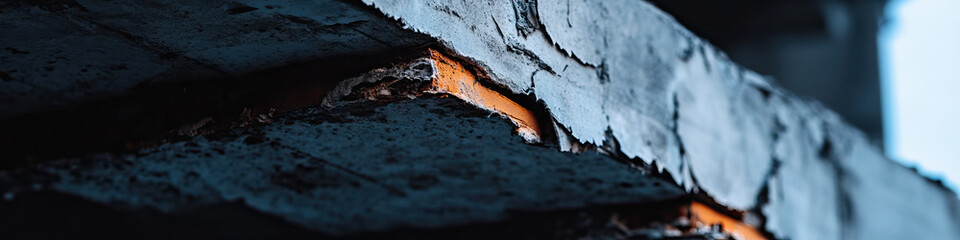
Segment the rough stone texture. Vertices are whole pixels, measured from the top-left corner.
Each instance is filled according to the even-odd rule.
[[[908,169],[885,158],[862,134],[816,103],[806,102],[776,88],[772,81],[736,65],[710,45],[698,39],[668,16],[646,2],[621,0],[608,1],[552,0],[535,1],[431,1],[363,0],[404,24],[407,28],[436,37],[441,43],[488,72],[490,80],[515,92],[530,94],[543,101],[557,122],[581,142],[601,144],[614,138],[623,154],[657,164],[688,189],[705,192],[727,206],[751,211],[762,219],[762,225],[779,237],[795,239],[837,239],[960,238],[960,230],[949,227],[960,224],[959,202],[954,193]],[[536,14],[520,14],[532,8],[537,9]]]
[[[154,208],[168,213],[224,202],[241,202],[256,210],[323,233],[336,235],[388,230],[401,227],[436,228],[503,220],[516,211],[532,212],[618,204],[636,204],[679,197],[685,193],[679,187],[595,152],[577,154],[560,152],[552,148],[525,144],[519,136],[511,135],[513,128],[509,121],[450,97],[409,100],[385,105],[369,102],[338,106],[328,110],[320,107],[303,109],[275,117],[272,123],[145,149],[135,154],[101,154],[78,159],[64,159],[37,166],[28,171],[0,171],[0,188],[13,200],[23,192],[44,189],[73,194],[99,202],[136,208]]]
[[[0,3],[0,51],[0,68],[3,78],[0,82],[0,119],[49,110],[125,93],[135,86],[175,81],[231,78],[262,70],[314,59],[391,50],[423,44],[426,40],[403,30],[360,4],[334,0],[310,1],[305,0],[271,1],[246,0],[232,1],[141,1],[123,2],[78,0],[74,1],[11,1]]]
[[[704,192],[726,206],[746,210],[777,237],[796,239],[960,239],[960,206],[954,193],[885,158],[861,134],[819,104],[804,101],[778,89],[772,81],[740,67],[647,2],[631,0],[591,1],[576,0],[452,1],[362,0],[373,8],[351,1],[157,1],[115,2],[67,1],[12,1],[0,5],[0,119],[68,107],[159,82],[187,80],[227,79],[295,62],[415,46],[426,42],[413,31],[433,36],[440,44],[482,69],[491,82],[519,94],[528,94],[543,102],[559,128],[568,131],[576,142],[613,145],[625,155],[655,164],[688,190]],[[45,165],[27,181],[11,180],[12,189],[30,188],[33,183],[50,183],[49,187],[100,201],[166,209],[243,198],[255,209],[312,227],[358,231],[415,223],[427,216],[452,222],[496,218],[504,209],[583,205],[599,190],[605,202],[633,201],[651,196],[651,191],[589,185],[596,180],[635,186],[650,179],[593,153],[573,155],[521,144],[519,138],[491,134],[458,146],[450,133],[392,126],[406,121],[425,125],[430,113],[379,114],[378,110],[358,112],[387,122],[352,123],[309,120],[325,117],[314,109],[288,115],[271,125],[247,129],[224,139],[199,138],[152,148],[138,155],[104,155],[90,160],[62,161]],[[391,154],[417,159],[446,159],[454,162],[429,161],[397,166],[403,173],[376,167],[390,160],[372,157]],[[416,213],[400,218],[374,218],[338,204],[364,205],[383,214]],[[370,226],[344,226],[334,220],[318,218],[326,208],[341,211],[340,221],[369,220]],[[539,181],[568,167],[577,174],[571,185]],[[419,200],[444,198],[450,211],[441,212]],[[519,161],[516,168],[496,170],[495,159]],[[123,119],[127,113],[122,106],[107,112],[105,119]],[[394,141],[360,138],[359,133],[391,135]],[[409,31],[403,31],[371,8],[400,21]],[[480,119],[460,116],[447,119],[452,127],[461,122]],[[505,120],[483,125],[509,132]],[[512,196],[499,196],[492,186],[511,188]],[[457,157],[471,150],[484,158]],[[500,146],[511,153],[490,151],[488,146]],[[379,176],[374,182],[355,173]],[[13,179],[17,172],[5,172],[3,177]],[[348,152],[334,146],[367,151]],[[337,123],[352,131],[333,129]],[[467,190],[448,193],[436,189]],[[515,178],[509,185],[497,181]],[[422,187],[442,183],[444,188]],[[329,175],[309,174],[329,170]]]
[[[395,58],[434,42],[430,38],[401,28],[395,22],[359,2],[335,0],[248,1],[244,0],[164,1],[108,1],[59,0],[55,1],[3,1],[0,6],[0,76],[0,168],[92,152],[129,150],[156,144],[162,136],[185,126],[201,126],[205,123],[224,124],[242,114],[254,115],[275,110],[282,111],[319,103],[325,92],[325,86],[390,62]]]

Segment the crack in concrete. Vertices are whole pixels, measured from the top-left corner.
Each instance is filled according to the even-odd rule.
[[[755,225],[761,226],[765,235],[771,239],[774,239],[773,234],[767,228],[769,220],[769,217],[763,214],[763,208],[767,206],[770,202],[771,186],[772,182],[777,176],[781,168],[782,160],[780,160],[776,151],[771,151],[770,159],[772,163],[764,177],[754,205],[749,211],[759,217],[759,222]],[[787,127],[783,123],[777,116],[773,116],[774,127],[771,133],[771,142],[769,148],[776,149],[780,143],[781,136],[787,131]],[[754,88],[761,92],[765,101],[769,101],[770,96],[770,92],[764,88],[759,86],[753,86]]]
[[[525,37],[538,30],[541,26],[539,17],[537,11],[537,0],[512,0],[512,2],[516,19],[516,26],[518,33]]]
[[[507,44],[507,50],[511,52],[517,53],[525,57],[536,64],[539,68],[544,70],[554,75],[558,75],[551,67],[532,51],[515,44]]]
[[[490,17],[494,24],[498,34],[504,45],[507,45],[507,41],[499,24],[496,19],[492,14]]]
[[[822,144],[819,148],[817,156],[821,160],[826,162],[831,168],[834,176],[837,180],[835,184],[838,193],[836,201],[838,202],[840,220],[848,225],[854,226],[856,222],[852,198],[846,186],[853,180],[849,175],[844,167],[840,162],[839,151],[831,139],[831,133],[825,127],[824,130]],[[841,228],[839,233],[846,238],[853,238],[852,233]]]
[[[674,173],[682,176],[687,175],[691,176],[691,182],[688,189],[696,191],[700,188],[695,177],[692,173],[692,168],[687,159],[687,155],[683,140],[678,130],[680,117],[679,111],[680,107],[678,96],[676,91],[674,91],[671,98],[673,107],[672,120],[670,130],[677,143],[677,145],[680,157],[680,173]]]

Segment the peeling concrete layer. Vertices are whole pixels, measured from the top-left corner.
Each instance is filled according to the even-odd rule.
[[[914,172],[887,159],[862,134],[816,103],[806,102],[779,89],[768,79],[732,63],[726,56],[679,25],[670,17],[644,1],[592,1],[570,0],[514,1],[433,1],[363,0],[368,4],[403,23],[409,29],[435,37],[442,44],[484,70],[489,80],[520,94],[529,94],[543,101],[557,123],[582,143],[604,144],[615,140],[623,154],[659,166],[690,191],[702,191],[729,207],[752,211],[762,226],[779,237],[794,239],[890,239],[913,238],[942,239],[960,238],[960,205],[954,193]]]

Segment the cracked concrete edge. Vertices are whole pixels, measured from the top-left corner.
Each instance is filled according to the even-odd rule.
[[[609,138],[614,138],[624,154],[660,166],[690,191],[702,191],[729,207],[753,211],[761,219],[759,224],[779,237],[798,239],[837,239],[903,236],[960,237],[957,230],[947,227],[959,223],[956,194],[883,156],[880,150],[870,144],[863,134],[817,103],[807,102],[777,87],[773,81],[732,63],[724,54],[686,30],[667,15],[644,1],[591,1],[565,0],[481,2],[362,0],[367,4],[404,24],[406,28],[435,37],[440,43],[486,71],[490,80],[517,93],[529,94],[544,102],[552,116],[577,141],[601,145]],[[529,30],[529,15],[519,15],[521,9],[537,9],[539,29]],[[892,179],[905,182],[880,188]],[[939,199],[932,206],[924,198]]]

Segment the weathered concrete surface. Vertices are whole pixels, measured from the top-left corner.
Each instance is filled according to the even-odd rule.
[[[670,17],[644,1],[474,1],[470,2],[363,0],[404,24],[407,28],[433,36],[441,43],[488,72],[489,79],[518,93],[529,94],[544,102],[556,121],[581,142],[599,144],[615,139],[618,147],[626,156],[657,164],[688,189],[705,192],[727,206],[751,210],[765,227],[779,237],[795,239],[896,239],[900,237],[949,239],[960,238],[960,221],[959,202],[954,193],[887,159],[857,131],[818,104],[803,101],[778,89],[772,81],[731,63],[724,55],[680,26]]]
[[[685,194],[680,187],[595,152],[577,154],[560,152],[552,148],[524,144],[522,138],[511,134],[513,127],[509,121],[450,97],[409,100],[385,105],[372,102],[338,106],[328,110],[320,107],[304,109],[276,116],[272,123],[145,149],[135,154],[100,154],[83,158],[58,160],[25,170],[0,172],[0,187],[9,201],[21,194],[39,189],[68,193],[115,206],[156,209],[169,214],[222,202],[240,202],[258,211],[325,234],[340,235],[389,230],[402,227],[437,228],[504,220],[516,212],[534,212],[618,204],[638,204],[679,197]]]
[[[727,206],[750,211],[751,217],[778,237],[797,239],[833,239],[960,238],[960,205],[954,193],[883,157],[861,134],[818,104],[804,101],[778,89],[772,81],[740,67],[654,7],[642,1],[617,0],[609,1],[410,1],[364,0],[371,8],[357,2],[325,1],[288,1],[280,3],[252,1],[99,2],[85,1],[4,2],[0,6],[0,120],[71,107],[81,103],[183,80],[223,80],[207,89],[220,89],[250,73],[302,61],[368,54],[430,42],[415,32],[430,35],[451,51],[476,65],[490,81],[518,94],[527,94],[543,102],[559,128],[581,143],[605,145],[617,154],[655,164],[688,190],[703,192]],[[53,173],[52,189],[81,194],[90,199],[166,209],[231,199],[252,199],[249,204],[260,211],[277,213],[289,221],[313,223],[320,210],[300,213],[284,206],[324,209],[339,204],[391,204],[414,212],[428,209],[410,199],[410,178],[369,182],[342,169],[367,161],[364,156],[336,157],[344,151],[320,147],[317,136],[335,138],[337,146],[369,147],[374,154],[402,153],[411,158],[444,156],[381,149],[391,141],[372,141],[321,129],[319,134],[297,130],[318,130],[294,122],[290,125],[275,124],[225,139],[198,139],[160,146],[140,155],[104,155],[83,171],[71,172],[69,160],[45,166],[41,172]],[[70,115],[70,110],[46,121],[21,120],[45,127],[26,130],[47,132],[26,145],[43,147],[44,141],[81,144],[124,131],[95,129],[81,133],[98,138],[60,138],[60,131],[93,123],[134,122],[184,110],[159,101],[153,108],[123,105],[127,97],[104,105],[92,104]],[[265,182],[275,161],[281,167],[275,171],[298,175],[296,164],[331,167],[347,184],[330,184],[331,192],[342,191],[355,182],[368,191],[356,198],[326,195],[323,183],[301,191],[310,198],[296,198],[274,192],[285,180]],[[529,195],[470,197],[453,198],[483,201],[484,211],[432,216],[451,220],[493,217],[507,206],[532,207],[545,202]],[[603,180],[645,181],[624,175],[610,176],[616,166],[590,163],[567,165]],[[579,190],[549,195],[556,206],[575,205],[591,198]],[[476,171],[478,180],[495,173],[487,162],[462,162],[470,167],[437,167],[451,171]],[[383,228],[412,221],[386,222],[359,217],[377,223],[366,228],[316,220],[318,228],[336,226],[356,231]],[[418,143],[420,152],[436,151],[430,144],[448,143],[450,139],[407,131]],[[180,124],[198,122],[209,111],[227,109],[219,104],[199,104],[198,113],[177,120]],[[563,158],[547,149],[517,144],[507,148],[535,148],[526,159]],[[173,88],[141,96],[174,99],[194,88]],[[611,189],[608,200],[633,199],[649,192]],[[561,163],[517,165],[527,171],[560,171]],[[409,194],[393,202],[376,202],[368,197],[397,195]],[[302,173],[310,181],[287,180],[295,185],[307,182],[324,182],[324,177]],[[562,184],[536,183],[523,188],[572,187]],[[410,31],[404,31],[373,9],[398,20]],[[4,137],[24,128],[3,124]],[[227,166],[251,175],[216,172]],[[426,191],[416,197],[447,197],[439,192]],[[355,126],[356,133],[371,133],[371,125]],[[4,138],[0,148],[9,148],[18,138]],[[404,171],[421,172],[419,165],[404,165]],[[448,188],[464,188],[452,176]],[[391,174],[370,166],[369,174]],[[234,99],[232,92],[209,98]],[[154,169],[172,174],[149,175]],[[519,142],[506,137],[497,143]],[[141,114],[164,109],[159,115]],[[328,196],[331,202],[314,201]],[[176,191],[162,192],[171,185]]]
[[[112,2],[79,0],[75,1],[13,1],[2,3],[0,19],[0,40],[3,80],[0,84],[0,119],[28,112],[39,112],[54,107],[68,106],[77,102],[120,94],[139,84],[237,76],[251,72],[319,58],[381,51],[423,44],[425,40],[398,28],[375,13],[353,3],[333,0],[315,1],[158,1]]]
[[[391,61],[400,52],[432,42],[429,38],[400,28],[396,23],[358,2],[331,0],[309,1],[140,1],[128,2],[66,0],[62,1],[5,1],[0,4],[0,121],[0,165],[34,159],[53,158],[85,151],[103,151],[134,148],[172,130],[210,118],[216,122],[225,116],[234,118],[249,108],[255,114],[274,108],[282,109],[318,103],[323,98],[323,82],[335,82]],[[308,89],[320,92],[311,99],[284,99],[279,96],[303,95]],[[60,156],[36,156],[50,153],[65,153]],[[58,149],[47,152],[43,147]]]

